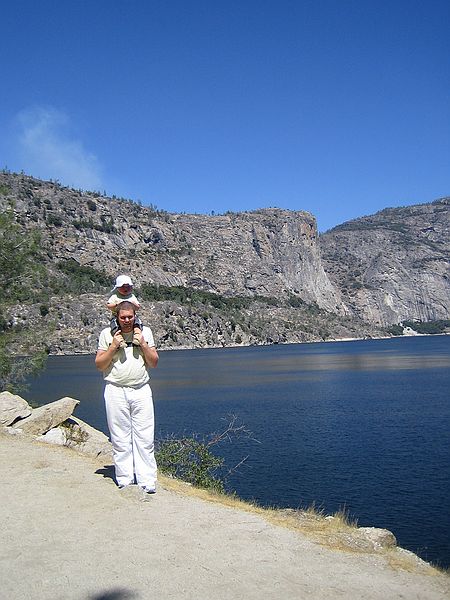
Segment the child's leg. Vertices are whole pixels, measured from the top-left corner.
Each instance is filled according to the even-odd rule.
[[[135,316],[133,332],[134,333],[133,338],[133,342],[132,340],[133,345],[140,345],[140,335],[138,335],[142,333],[143,324],[140,318],[136,315]]]
[[[114,336],[116,332],[120,330],[119,324],[117,318],[114,316],[110,321],[110,326],[111,334]],[[120,348],[126,348],[127,344],[124,340],[120,343]]]
[[[119,329],[119,324],[116,317],[114,316],[113,316],[110,321],[110,327],[111,333],[114,337],[114,335],[120,328]]]

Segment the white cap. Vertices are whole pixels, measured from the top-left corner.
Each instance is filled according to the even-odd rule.
[[[119,275],[116,279],[115,286],[114,290],[115,289],[119,288],[125,285],[134,286],[130,277],[125,275]]]

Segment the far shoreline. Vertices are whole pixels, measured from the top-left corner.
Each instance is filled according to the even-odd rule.
[[[190,346],[182,346],[165,348],[157,347],[158,351],[163,352],[195,350],[210,350],[225,349],[248,348],[298,345],[339,343],[343,343],[361,341],[371,341],[395,339],[425,338],[434,337],[450,336],[450,332],[444,333],[434,334],[423,334],[419,333],[412,335],[402,335],[398,336],[394,335],[362,337],[344,338],[333,338],[325,340],[313,340],[303,341],[260,344],[254,344],[244,345],[242,344],[230,345]],[[48,357],[59,356],[93,356],[96,352],[85,352],[81,351],[74,353],[49,353]]]

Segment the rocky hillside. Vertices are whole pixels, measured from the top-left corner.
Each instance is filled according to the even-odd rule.
[[[147,282],[169,286],[182,286],[200,289],[229,297],[238,295],[280,297],[293,293],[309,303],[315,302],[320,308],[339,311],[341,307],[340,295],[325,273],[320,259],[315,218],[310,213],[268,209],[247,213],[233,213],[217,216],[172,214],[143,207],[133,202],[103,197],[98,194],[85,193],[27,177],[2,174],[0,178],[3,204],[10,199],[14,201],[17,218],[25,228],[36,227],[41,228],[43,245],[51,262],[71,258],[81,265],[94,267],[114,277],[120,271],[132,273],[137,285]]]
[[[449,318],[450,312],[450,198],[445,198],[432,203],[400,208],[389,208],[375,214],[345,223],[322,235],[320,240],[322,259],[325,271],[335,286],[340,290],[341,296],[351,313],[374,324],[387,325],[407,320],[429,321]]]
[[[9,310],[10,321],[16,325],[23,323],[45,331],[51,352],[89,352],[94,350],[99,329],[108,323],[104,304],[116,275],[122,271],[132,275],[143,303],[142,317],[152,326],[160,347],[186,347],[295,342],[334,338],[376,336],[383,333],[378,326],[398,322],[399,318],[449,318],[448,275],[443,260],[448,241],[448,202],[396,210],[417,211],[416,220],[411,223],[395,212],[383,211],[384,221],[377,215],[345,224],[318,238],[315,219],[310,213],[273,209],[213,216],[173,214],[127,200],[71,189],[23,175],[0,173],[0,208],[5,209],[12,204],[15,218],[25,233],[38,230],[41,236],[41,260],[48,271],[48,281],[34,302],[22,301]],[[421,236],[420,253],[416,253],[416,229],[424,230]],[[414,283],[408,284],[412,265],[415,265]],[[425,274],[416,265],[417,260],[428,267]]]

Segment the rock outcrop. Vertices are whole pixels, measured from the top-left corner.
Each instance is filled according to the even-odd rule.
[[[58,426],[71,416],[75,408],[79,403],[79,401],[68,397],[64,397],[59,400],[32,410],[30,415],[12,424],[15,429],[19,428],[22,432],[33,435],[39,435],[47,432],[51,429]]]
[[[78,191],[23,175],[0,173],[0,210],[13,202],[15,218],[26,233],[34,229],[40,232],[43,259],[50,277],[63,284],[72,274],[60,271],[62,265],[93,269],[104,279],[101,286],[90,281],[82,288],[64,291],[64,284],[43,303],[21,303],[9,309],[11,325],[29,324],[33,329],[44,330],[50,352],[71,354],[95,351],[99,330],[108,324],[105,301],[115,276],[120,272],[132,273],[137,289],[148,284],[155,286],[179,286],[193,296],[196,292],[213,295],[220,300],[196,303],[188,296],[184,301],[169,298],[143,302],[142,318],[153,328],[159,348],[268,344],[383,335],[383,327],[405,320],[449,319],[450,313],[449,234],[450,211],[448,198],[429,204],[385,211],[346,223],[318,237],[315,218],[307,212],[270,209],[220,215],[171,214],[124,199],[108,198],[96,193]],[[243,299],[252,301],[237,308],[230,305],[219,307],[221,299]]]
[[[347,222],[322,235],[320,240],[324,267],[336,287],[340,289],[344,302],[350,311],[364,320],[383,326],[407,320],[429,321],[449,318],[450,312],[450,198],[445,198],[432,203],[400,208],[386,209],[374,215]]]
[[[37,437],[38,441],[70,447],[85,454],[97,457],[105,457],[112,461],[112,447],[106,435],[92,427],[88,424],[80,419],[72,415],[57,427],[51,429],[43,435]]]
[[[0,393],[0,426],[8,426],[14,423],[16,420],[25,418],[31,415],[32,410],[28,403],[24,399],[19,396],[6,391]]]
[[[156,211],[131,202],[73,190],[29,177],[0,174],[0,183],[6,192],[0,198],[0,202],[14,201],[18,221],[26,228],[36,227],[41,230],[43,246],[51,263],[71,258],[81,265],[94,267],[110,275],[112,282],[119,270],[131,272],[137,285],[147,282],[164,285],[197,288],[230,297],[239,295],[280,297],[292,293],[327,310],[341,310],[340,295],[325,273],[320,258],[316,220],[308,212],[273,209],[265,209],[247,213],[231,213],[217,216],[177,214]]]
[[[67,397],[33,409],[26,400],[19,396],[3,391],[0,395],[0,424],[5,432],[15,435],[24,435],[48,443],[66,446],[95,457],[104,457],[112,460],[112,447],[107,437],[102,433],[72,414],[79,402],[75,399]]]

